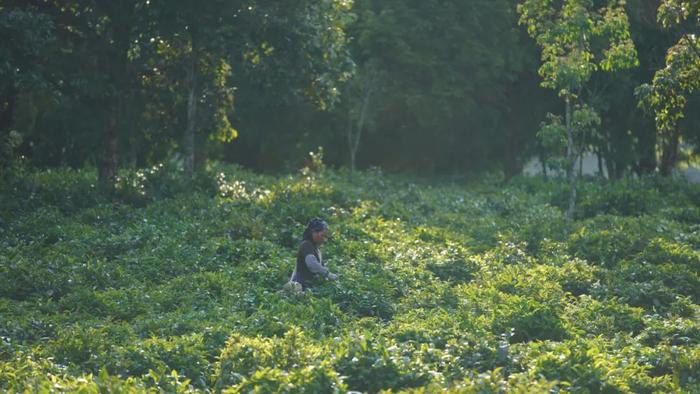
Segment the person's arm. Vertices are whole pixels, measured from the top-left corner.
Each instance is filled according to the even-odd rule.
[[[312,273],[316,274],[320,274],[324,276],[324,277],[328,277],[330,273],[328,269],[320,263],[316,257],[312,254],[310,254],[305,257],[305,261],[306,265]]]

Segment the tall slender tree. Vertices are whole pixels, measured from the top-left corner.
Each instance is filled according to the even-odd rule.
[[[370,105],[373,97],[379,88],[380,84],[379,71],[370,62],[360,68],[348,85],[348,87],[345,99],[347,103],[348,111],[348,125],[347,134],[351,174],[356,171],[357,154],[360,144],[363,131],[368,125],[371,110]]]
[[[543,87],[556,90],[565,103],[564,128],[550,128],[565,131],[566,139],[566,170],[570,185],[570,192],[567,217],[573,219],[576,200],[576,180],[575,161],[580,152],[576,147],[581,145],[581,141],[575,141],[575,126],[574,122],[575,118],[591,119],[590,113],[575,114],[577,104],[581,97],[581,91],[595,71],[612,72],[632,67],[637,64],[636,51],[630,37],[628,21],[623,0],[565,0],[561,1],[547,0],[525,0],[519,5],[520,23],[526,26],[529,34],[534,38],[541,50],[542,65],[539,69]],[[587,106],[580,106],[587,112],[593,110]]]

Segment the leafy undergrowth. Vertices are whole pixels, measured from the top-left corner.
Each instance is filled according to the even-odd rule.
[[[381,391],[421,393],[451,392],[698,392],[700,384],[700,188],[679,182],[655,178],[608,183],[597,180],[582,180],[576,221],[567,223],[562,213],[566,199],[565,183],[522,177],[505,186],[486,180],[465,182],[431,181],[366,172],[352,177],[335,172],[277,177],[257,175],[234,166],[216,165],[201,173],[189,185],[177,171],[159,167],[121,174],[113,191],[98,188],[93,171],[23,171],[0,179],[0,391],[167,392],[310,392]],[[340,280],[318,283],[310,293],[288,295],[280,290],[292,271],[295,248],[307,219],[322,215],[331,225],[332,234],[323,255]]]

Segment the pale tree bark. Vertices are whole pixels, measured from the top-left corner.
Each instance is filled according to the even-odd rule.
[[[578,176],[580,179],[583,175],[583,161],[584,157],[583,152],[580,152],[578,155],[579,167],[578,172]]]
[[[119,147],[119,140],[124,134],[123,128],[124,128],[125,105],[129,100],[129,91],[122,87],[127,85],[126,78],[126,59],[124,54],[124,59],[121,65],[123,71],[118,76],[118,81],[117,85],[121,87],[118,93],[114,95],[107,100],[107,123],[102,132],[102,143],[98,171],[98,182],[104,186],[110,186],[110,183],[116,179],[121,153]]]
[[[351,112],[348,115],[349,122],[348,127],[348,135],[347,133],[350,158],[350,163],[351,173],[356,172],[356,157],[359,146],[362,133],[367,119],[370,101],[375,89],[375,83],[374,78],[368,78],[365,82],[363,89],[361,111],[355,127],[354,129]]]
[[[197,88],[196,65],[196,49],[193,42],[187,69],[187,77],[186,77],[188,89],[187,102],[187,119],[186,126],[183,138],[184,162],[184,168],[188,178],[192,178],[195,162],[195,139],[196,127],[197,105]]]
[[[547,168],[546,158],[545,154],[541,148],[538,154],[538,158],[541,166],[543,176],[546,181],[548,179]]]
[[[572,114],[571,115],[572,109],[571,98],[567,95],[566,100],[566,120],[565,118],[567,137],[567,157],[569,166],[567,170],[567,173],[570,185],[569,205],[567,212],[567,220],[573,220],[576,201],[576,174],[575,170],[576,154],[573,137]]]
[[[601,149],[597,149],[596,152],[597,163],[598,169],[598,175],[600,178],[604,178],[604,172],[603,159],[602,161],[603,154]]]
[[[98,179],[102,185],[106,185],[115,179],[118,165],[118,155],[117,151],[118,139],[117,122],[118,124],[118,106],[115,102],[109,110],[107,125],[103,132],[102,150],[100,158],[100,162],[98,168]]]

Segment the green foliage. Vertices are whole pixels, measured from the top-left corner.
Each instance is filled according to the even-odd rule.
[[[568,341],[560,343],[544,342],[531,347],[521,361],[528,371],[529,377],[540,376],[550,380],[559,380],[562,387],[571,392],[648,392],[656,390],[669,390],[672,386],[669,377],[652,377],[644,373],[648,367],[622,353],[611,353],[611,348],[615,345],[615,341],[608,341],[598,337],[590,339],[581,339]]]
[[[563,125],[560,117],[550,115],[538,134],[543,141],[545,148],[554,149],[553,153],[557,158],[555,164],[566,171],[570,184],[567,218],[573,219],[576,200],[576,180],[575,163],[598,137],[597,127],[602,123],[599,114],[582,99],[581,92],[598,69],[608,73],[632,68],[638,64],[636,50],[630,36],[628,20],[623,1],[613,0],[605,1],[602,5],[590,0],[566,0],[562,2],[553,2],[549,0],[526,0],[517,6],[520,14],[519,24],[526,26],[528,33],[540,47],[542,64],[538,70],[542,80],[541,86],[557,91],[566,105]],[[563,150],[566,146],[565,157]]]
[[[203,171],[195,175],[193,181],[187,181],[180,173],[183,172],[171,164],[165,167],[162,163],[150,168],[134,171],[125,171],[116,177],[114,184],[114,198],[132,205],[144,205],[148,202],[157,199],[172,197],[178,194],[189,193],[194,189],[210,194],[216,187],[210,174]]]
[[[4,60],[0,66],[0,168],[7,172],[9,166],[16,163],[18,158],[18,150],[24,141],[32,123],[36,120],[36,114],[31,114],[29,122],[23,122],[19,119],[13,122],[12,118],[21,118],[21,96],[18,92],[27,91],[38,91],[46,88],[49,83],[47,75],[49,71],[45,61],[55,39],[54,21],[42,12],[26,7],[19,7],[11,3],[0,6],[0,34],[5,38],[0,45],[0,57]]]
[[[543,79],[542,86],[557,90],[567,95],[573,94],[588,81],[595,70],[610,71],[632,67],[637,64],[636,51],[630,37],[627,17],[623,3],[615,0],[606,1],[603,6],[598,8],[594,1],[567,0],[558,5],[551,1],[527,0],[519,4],[520,24],[527,26],[528,32],[542,49],[542,65],[539,70]]]
[[[550,154],[546,159],[548,164],[553,170],[565,172],[570,168],[572,164],[567,156],[567,129],[560,116],[548,113],[546,121],[542,123],[537,135],[541,141],[543,146]],[[599,137],[598,128],[601,123],[600,117],[595,110],[588,106],[584,105],[581,106],[577,105],[573,110],[571,117],[571,130],[573,139],[575,142],[575,157],[582,155],[585,151],[590,149],[594,141]]]
[[[12,163],[15,158],[15,150],[21,145],[22,141],[22,135],[15,130],[11,130],[0,142],[0,166],[5,167]]]
[[[292,381],[302,380],[296,383],[319,385],[341,383],[331,370],[324,369],[319,358],[323,353],[323,349],[311,343],[311,339],[307,336],[297,327],[293,327],[281,337],[265,338],[261,337],[253,338],[234,335],[228,340],[220,355],[214,372],[215,386],[218,392],[231,385],[238,386],[238,390],[255,387],[260,391],[267,384],[284,384],[286,376],[280,375],[296,371],[299,376],[288,378]],[[314,366],[320,368],[316,372]]]
[[[574,332],[578,336],[601,336],[612,335],[615,333],[627,333],[631,335],[639,334],[645,327],[645,322],[643,318],[643,309],[630,306],[618,299],[614,298],[609,300],[599,301],[587,295],[582,295],[576,299],[576,301],[566,306],[565,319],[570,326],[568,328],[570,332]]]
[[[340,393],[346,391],[346,387],[341,378],[333,369],[314,366],[310,366],[304,368],[295,370],[290,373],[286,373],[276,369],[265,369],[255,372],[250,378],[246,378],[240,383],[224,390],[223,393],[314,393],[319,392],[330,393]]]
[[[167,166],[120,174],[123,189],[98,188],[94,169],[29,171],[0,178],[3,217],[0,233],[0,390],[159,392],[381,392],[526,392],[530,389],[578,392],[692,392],[698,386],[700,287],[697,225],[681,215],[698,207],[698,190],[690,184],[652,178],[608,183],[590,179],[580,179],[581,199],[575,220],[567,224],[560,201],[564,183],[536,178],[517,178],[505,187],[486,180],[462,184],[365,172],[353,178],[326,168],[322,174],[277,177],[254,174],[235,166],[216,164],[196,175],[189,190],[182,170]],[[336,281],[318,280],[303,294],[282,290],[293,268],[294,252],[307,219],[319,215],[330,222],[330,237],[322,249],[325,263],[340,276]]]
[[[638,99],[638,105],[654,117],[657,134],[656,147],[660,157],[658,169],[663,175],[669,175],[680,158],[681,152],[679,145],[682,141],[691,141],[697,138],[691,130],[693,130],[691,113],[686,114],[685,108],[693,103],[694,94],[700,86],[700,44],[697,39],[700,26],[700,8],[696,1],[672,0],[663,0],[657,10],[657,21],[671,38],[662,48],[666,49],[664,67],[653,66],[656,70],[650,82],[645,82],[636,88],[635,93]],[[686,125],[682,123],[683,118],[690,118]]]
[[[323,147],[318,147],[318,150],[315,152],[310,152],[305,166],[303,167],[301,172],[303,176],[307,177],[311,180],[316,177],[322,176],[325,169],[325,163],[323,162],[324,152]]]
[[[588,80],[582,89],[569,89],[598,112],[602,122],[592,146],[605,158],[611,178],[628,172],[649,173],[655,165],[652,117],[638,116],[630,90],[650,78],[644,70],[657,66],[660,49],[678,41],[672,63],[682,77],[667,73],[656,84],[678,92],[657,100],[659,105],[693,105],[691,91],[674,89],[682,79],[692,85],[692,54],[694,5],[679,7],[687,2],[669,1],[661,11],[663,24],[683,30],[684,37],[656,26],[643,0],[628,0],[629,20],[621,1],[524,1],[518,15],[516,1],[498,0],[483,3],[370,0],[299,1],[287,4],[256,1],[241,3],[216,0],[208,3],[127,1],[99,7],[82,0],[27,2],[7,0],[0,11],[0,31],[6,39],[0,46],[0,162],[25,161],[41,166],[99,167],[101,179],[115,177],[118,168],[152,167],[163,160],[175,160],[186,169],[206,167],[208,160],[233,160],[261,170],[297,169],[310,147],[325,146],[328,166],[347,165],[345,129],[367,113],[357,162],[364,166],[380,165],[387,170],[443,174],[486,169],[505,172],[507,179],[519,172],[530,157],[544,153],[535,138],[539,122],[556,107],[555,94],[538,88],[537,59],[543,59],[549,73],[564,84]],[[630,32],[643,59],[640,71],[603,75],[635,60]],[[519,16],[525,24],[537,25],[537,42],[528,40],[526,31],[517,27]],[[366,95],[354,92],[358,84],[372,94],[364,112],[358,108]],[[554,23],[543,23],[536,15],[549,9]],[[684,140],[698,139],[690,123]],[[561,27],[543,35],[541,29],[551,25]],[[673,117],[676,110],[671,109],[657,118]],[[551,48],[537,50],[544,39]]]
[[[651,84],[643,84],[637,91],[641,105],[654,112],[657,128],[667,144],[671,134],[675,131],[679,121],[684,117],[684,110],[689,96],[700,87],[700,44],[696,37],[700,24],[700,8],[696,1],[672,0],[664,0],[658,9],[657,20],[665,29],[677,29],[680,33],[680,37],[676,43],[667,50],[665,67],[661,68],[655,73]]]
[[[430,381],[430,375],[424,366],[412,359],[410,350],[405,347],[396,345],[381,338],[374,338],[370,333],[361,333],[357,334],[351,333],[347,339],[334,351],[338,359],[335,364],[335,368],[342,374],[347,377],[348,386],[363,391],[375,392],[382,389],[391,388],[399,389],[406,387],[414,387],[426,384]]]

